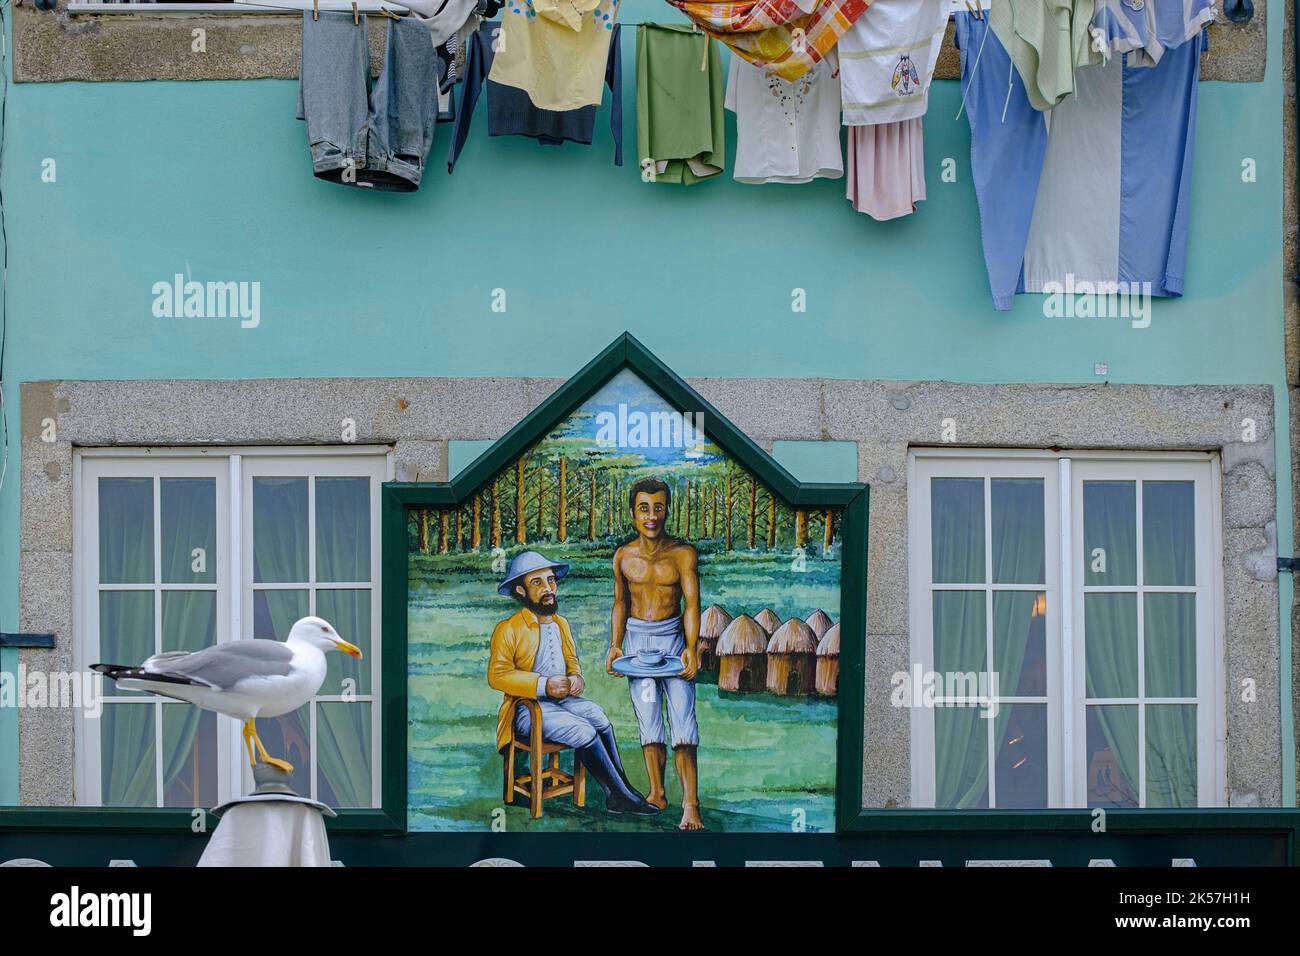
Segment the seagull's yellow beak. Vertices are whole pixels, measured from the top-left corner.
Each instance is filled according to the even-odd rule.
[[[355,658],[361,658],[363,655],[360,648],[340,638],[335,640],[339,650]]]

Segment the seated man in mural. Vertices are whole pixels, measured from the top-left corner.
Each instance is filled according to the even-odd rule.
[[[516,555],[497,593],[514,599],[522,606],[515,614],[497,624],[491,636],[487,683],[505,695],[498,715],[497,748],[502,751],[509,743],[512,730],[526,739],[532,730],[529,710],[517,702],[522,698],[537,699],[541,708],[542,736],[547,741],[575,749],[575,757],[597,781],[605,794],[607,813],[651,816],[661,809],[648,803],[628,782],[621,764],[613,727],[601,707],[581,695],[586,685],[581,673],[576,647],[567,619],[557,613],[557,580],[569,572],[567,564],[551,561],[533,550]]]
[[[696,548],[663,532],[672,496],[667,484],[657,478],[645,478],[635,482],[629,492],[629,504],[638,535],[616,551],[613,561],[614,595],[610,648],[607,659],[607,672],[614,676],[613,663],[620,657],[649,650],[680,658],[684,667],[680,676],[631,678],[628,685],[637,719],[650,786],[648,802],[663,809],[667,806],[664,783],[667,754],[664,703],[672,742],[676,770],[683,790],[683,812],[679,827],[684,830],[702,829],[697,789],[697,750],[699,741],[693,679],[698,669],[697,645],[700,622],[699,585]]]

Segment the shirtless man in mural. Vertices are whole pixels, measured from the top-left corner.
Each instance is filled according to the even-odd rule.
[[[700,622],[700,606],[696,548],[664,532],[672,493],[666,484],[655,477],[638,480],[629,491],[629,504],[638,537],[617,549],[613,559],[614,593],[610,649],[607,658],[607,673],[617,677],[612,664],[620,657],[651,649],[682,658],[683,670],[679,677],[629,678],[629,688],[638,723],[650,788],[646,801],[662,809],[668,805],[664,785],[668,740],[671,735],[675,767],[683,792],[682,830],[703,830],[697,790],[697,749],[699,743],[693,679],[699,667],[697,645]]]

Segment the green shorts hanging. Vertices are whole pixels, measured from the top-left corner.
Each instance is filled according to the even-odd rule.
[[[644,23],[638,27],[636,57],[637,79],[637,135],[638,161],[644,181],[688,185],[719,175],[725,164],[724,83],[718,46],[705,34],[694,30],[690,25]]]

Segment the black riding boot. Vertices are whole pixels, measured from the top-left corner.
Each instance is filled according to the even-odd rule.
[[[595,779],[605,793],[607,811],[614,814],[629,813],[636,815],[652,815],[658,812],[657,808],[646,802],[643,797],[626,783],[617,764],[610,757],[601,739],[597,738],[591,744],[575,750],[575,757]]]
[[[623,768],[612,724],[598,731],[598,740],[604,747],[625,786],[640,797],[642,796],[630,782]]]

